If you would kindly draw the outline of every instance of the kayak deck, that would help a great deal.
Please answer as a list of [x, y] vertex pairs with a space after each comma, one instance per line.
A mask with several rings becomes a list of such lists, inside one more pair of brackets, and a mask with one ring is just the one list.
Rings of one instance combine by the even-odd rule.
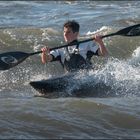
[[65, 75], [63, 76], [52, 78], [45, 80], [35, 81], [31, 81], [30, 84], [33, 88], [39, 92], [40, 93], [34, 96], [36, 96], [50, 98], [68, 97], [102, 97], [107, 96], [103, 93], [105, 90], [107, 91], [111, 88], [107, 86], [103, 83], [97, 83], [96, 85], [94, 81], [92, 81], [85, 83], [80, 83], [79, 80], [74, 78], [74, 75]]

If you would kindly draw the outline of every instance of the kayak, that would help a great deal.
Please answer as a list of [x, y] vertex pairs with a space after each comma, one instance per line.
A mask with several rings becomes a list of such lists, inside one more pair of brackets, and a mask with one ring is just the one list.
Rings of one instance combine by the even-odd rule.
[[34, 89], [38, 91], [38, 94], [34, 95], [37, 97], [55, 98], [64, 97], [105, 97], [109, 95], [104, 92], [108, 93], [106, 92], [111, 89], [110, 88], [110, 87], [105, 85], [104, 83], [95, 83], [95, 81], [93, 80], [87, 80], [86, 82], [78, 79], [79, 78], [76, 78], [75, 74], [66, 74], [68, 75], [64, 75], [57, 77], [46, 79], [41, 80], [37, 81], [32, 81], [29, 83]]

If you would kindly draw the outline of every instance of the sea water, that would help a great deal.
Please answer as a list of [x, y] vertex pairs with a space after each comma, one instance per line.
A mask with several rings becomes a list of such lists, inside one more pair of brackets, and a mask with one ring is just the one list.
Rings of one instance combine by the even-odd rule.
[[[33, 96], [38, 93], [29, 84], [30, 81], [50, 78], [50, 77], [63, 74], [64, 72], [61, 66], [58, 62], [49, 63], [44, 65], [41, 62], [40, 54], [35, 55], [30, 57], [18, 65], [6, 71], [0, 71], [0, 139], [4, 138], [9, 139], [13, 138], [18, 139], [40, 139], [38, 138], [49, 139], [53, 138], [62, 139], [72, 138], [89, 139], [129, 139], [140, 139], [140, 44], [139, 37], [133, 37], [115, 36], [113, 37], [105, 38], [104, 42], [109, 53], [108, 57], [104, 58], [97, 57], [93, 57], [92, 61], [95, 67], [95, 70], [88, 73], [86, 77], [82, 72], [74, 78], [79, 81], [84, 82], [89, 82], [93, 81], [97, 83], [101, 82], [112, 88], [108, 91], [104, 88], [102, 91], [103, 94], [110, 93], [114, 94], [114, 97], [94, 98], [95, 97], [79, 98], [74, 97], [64, 98], [50, 99]], [[86, 39], [96, 33], [103, 35], [115, 32], [123, 28], [140, 23], [140, 1], [0, 1], [0, 53], [12, 51], [20, 51], [28, 53], [38, 51], [44, 46], [55, 47], [65, 44], [63, 37], [63, 23], [68, 20], [77, 20], [81, 25], [79, 39]], [[97, 93], [97, 88], [93, 90]], [[76, 87], [72, 85], [71, 88]]]

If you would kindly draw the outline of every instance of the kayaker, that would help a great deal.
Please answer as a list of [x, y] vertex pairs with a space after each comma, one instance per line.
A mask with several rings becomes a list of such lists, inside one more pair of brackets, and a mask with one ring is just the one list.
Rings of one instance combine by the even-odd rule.
[[[60, 61], [60, 62], [66, 71], [70, 72], [75, 71], [82, 69], [88, 69], [92, 68], [91, 57], [94, 55], [102, 56], [106, 56], [108, 52], [102, 40], [102, 37], [99, 35], [95, 35], [93, 41], [91, 41], [83, 43], [77, 45], [69, 46], [68, 47], [50, 51], [48, 46], [41, 48], [42, 53], [41, 56], [42, 63], [44, 63], [54, 61]], [[63, 28], [63, 33], [64, 39], [68, 44], [76, 42], [78, 42], [78, 38], [80, 26], [78, 22], [74, 20], [70, 21], [68, 21], [64, 23]]]

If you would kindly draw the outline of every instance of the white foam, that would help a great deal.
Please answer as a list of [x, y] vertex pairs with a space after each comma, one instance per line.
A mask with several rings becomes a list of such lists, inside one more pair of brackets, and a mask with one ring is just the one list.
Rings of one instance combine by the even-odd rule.
[[131, 61], [136, 64], [140, 64], [140, 47], [139, 47], [135, 50], [133, 51], [135, 52], [133, 52]]
[[103, 32], [105, 33], [105, 30], [107, 32], [111, 30], [111, 28], [107, 26], [103, 26], [99, 29], [97, 29], [97, 30], [92, 32], [90, 31], [87, 32], [86, 35], [92, 35], [97, 34]]

